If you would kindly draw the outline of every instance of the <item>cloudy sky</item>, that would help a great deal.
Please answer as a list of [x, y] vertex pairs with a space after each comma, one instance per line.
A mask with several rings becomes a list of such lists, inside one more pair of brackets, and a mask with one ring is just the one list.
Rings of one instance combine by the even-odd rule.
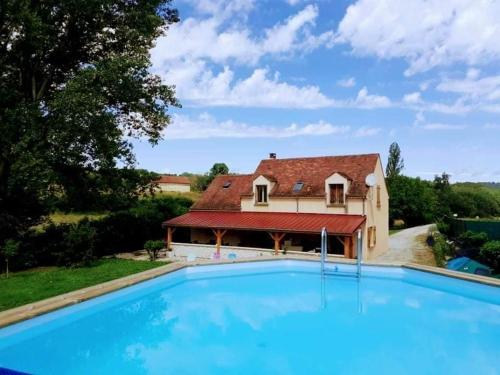
[[454, 181], [500, 181], [500, 1], [488, 0], [330, 0], [309, 1], [293, 0], [174, 0], [174, 6], [180, 10], [181, 22], [173, 27], [151, 52], [154, 72], [162, 77], [165, 83], [174, 84], [183, 108], [173, 111], [173, 122], [164, 133], [165, 140], [152, 149], [146, 142], [134, 142], [139, 166], [160, 172], [179, 173], [184, 171], [205, 172], [216, 162], [226, 162], [232, 171], [241, 173], [253, 171], [259, 161], [273, 151], [280, 157], [287, 157], [380, 152], [385, 163], [390, 142], [396, 141], [400, 144], [406, 164], [405, 174], [429, 179], [443, 171], [450, 173]]

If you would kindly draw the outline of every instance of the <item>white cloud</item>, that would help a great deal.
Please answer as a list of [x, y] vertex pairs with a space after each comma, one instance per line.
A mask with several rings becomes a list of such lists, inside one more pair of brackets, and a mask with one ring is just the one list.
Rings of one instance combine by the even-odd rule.
[[245, 123], [235, 122], [231, 120], [219, 122], [214, 117], [207, 113], [203, 113], [195, 118], [186, 115], [174, 114], [172, 123], [165, 131], [164, 135], [166, 139], [195, 139], [218, 138], [286, 138], [300, 136], [322, 136], [336, 134], [345, 134], [349, 132], [350, 126], [339, 126], [323, 121], [301, 125], [293, 123], [286, 127], [249, 125]]
[[242, 15], [246, 16], [248, 12], [249, 12], [253, 9], [255, 4], [254, 0], [183, 0], [190, 4], [197, 12], [202, 14], [206, 14], [220, 18], [225, 19], [232, 16], [237, 15]]
[[500, 57], [500, 30], [498, 19], [500, 12], [500, 2], [483, 0], [359, 0], [354, 4], [349, 6], [338, 28], [336, 40], [341, 43], [349, 43], [356, 54], [363, 55], [375, 55], [382, 59], [403, 58], [408, 61], [409, 67], [405, 73], [409, 75], [426, 71], [437, 66], [444, 66], [459, 62], [474, 65], [497, 61]]
[[426, 130], [462, 130], [468, 127], [466, 126], [468, 125], [460, 125], [441, 123], [424, 123], [426, 124], [422, 124], [418, 125], [418, 127]]
[[175, 82], [178, 86], [179, 97], [187, 99], [198, 105], [213, 106], [269, 107], [274, 108], [305, 108], [310, 109], [327, 107], [335, 105], [335, 101], [325, 96], [317, 86], [297, 86], [281, 81], [277, 72], [272, 77], [266, 69], [255, 69], [251, 75], [244, 79], [236, 80], [233, 71], [227, 67], [216, 75], [209, 70], [203, 70], [205, 64], [195, 63], [190, 67], [176, 71], [172, 71], [166, 78], [167, 82]]
[[381, 128], [367, 127], [360, 127], [362, 128], [358, 128], [354, 135], [357, 137], [364, 137], [373, 136], [379, 134], [382, 129]]
[[356, 84], [355, 78], [354, 77], [350, 77], [348, 78], [339, 80], [337, 83], [339, 86], [347, 88], [354, 87]]
[[369, 109], [376, 108], [382, 108], [391, 106], [391, 102], [389, 98], [385, 96], [382, 96], [369, 94], [367, 88], [363, 87], [359, 92], [353, 104], [357, 107]]
[[487, 101], [500, 101], [500, 75], [484, 77], [485, 78], [479, 78], [479, 73], [477, 70], [471, 71], [469, 71], [464, 79], [444, 79], [441, 83], [436, 86], [437, 90], [444, 92], [448, 92], [465, 95], [468, 99], [481, 99]]
[[419, 87], [421, 91], [426, 91], [429, 87], [431, 83], [430, 81], [424, 81], [419, 84]]
[[318, 86], [310, 85], [298, 86], [282, 81], [278, 72], [273, 75], [266, 69], [255, 69], [250, 76], [240, 79], [235, 79], [235, 73], [228, 67], [217, 73], [207, 68], [207, 64], [200, 60], [195, 60], [180, 64], [164, 73], [163, 77], [166, 82], [175, 84], [178, 97], [182, 100], [187, 100], [197, 106], [228, 106], [274, 108], [301, 108], [306, 109], [329, 108], [359, 108], [364, 109], [383, 108], [391, 105], [390, 99], [384, 96], [369, 94], [366, 87], [362, 88], [355, 99], [336, 100], [323, 94]]
[[489, 123], [484, 125], [483, 124], [483, 129], [492, 130], [500, 130], [500, 124], [495, 124]]
[[414, 125], [420, 124], [424, 122], [425, 122], [425, 117], [422, 111], [419, 112], [418, 111], [415, 117]]
[[404, 102], [408, 104], [417, 104], [421, 102], [422, 102], [421, 95], [421, 93], [419, 92], [414, 92], [404, 95], [403, 100], [403, 102]]
[[[201, 19], [191, 17], [178, 24], [172, 25], [166, 36], [161, 37], [157, 40], [155, 48], [151, 51], [153, 64], [156, 70], [160, 68], [170, 61], [206, 59], [218, 63], [226, 63], [230, 60], [238, 63], [254, 65], [265, 55], [288, 55], [309, 51], [323, 45], [332, 46], [334, 34], [331, 30], [318, 35], [312, 34], [312, 29], [318, 16], [318, 8], [310, 4], [295, 14], [265, 30], [262, 37], [254, 36], [245, 23], [230, 15], [239, 14], [238, 10], [247, 10], [251, 7], [244, 2], [237, 6], [230, 6], [221, 13], [227, 16], [222, 16], [214, 11], [206, 11], [213, 16]], [[211, 6], [207, 5], [206, 9], [219, 9], [220, 4], [214, 5], [210, 2]]]

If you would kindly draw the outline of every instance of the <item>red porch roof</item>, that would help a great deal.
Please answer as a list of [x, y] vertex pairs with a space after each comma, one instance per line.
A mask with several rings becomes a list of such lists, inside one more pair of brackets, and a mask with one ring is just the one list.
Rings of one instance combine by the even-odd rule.
[[204, 228], [219, 229], [248, 230], [305, 233], [320, 233], [322, 228], [325, 226], [329, 234], [346, 235], [351, 235], [366, 221], [365, 217], [360, 215], [326, 214], [299, 213], [259, 212], [239, 212], [217, 211], [192, 211], [184, 215], [169, 220], [164, 223], [165, 226], [176, 227]]

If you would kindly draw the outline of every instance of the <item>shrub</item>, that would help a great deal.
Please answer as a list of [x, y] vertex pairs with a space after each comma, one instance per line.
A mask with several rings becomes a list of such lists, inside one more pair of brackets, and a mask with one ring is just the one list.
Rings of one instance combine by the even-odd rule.
[[144, 248], [147, 252], [151, 261], [153, 261], [157, 259], [158, 254], [164, 247], [164, 242], [161, 240], [149, 240], [145, 242], [144, 247]]
[[17, 255], [20, 246], [20, 242], [12, 239], [7, 239], [1, 249], [1, 253], [5, 259], [6, 269], [6, 275], [8, 278], [9, 274], [9, 260], [13, 257]]
[[496, 273], [500, 273], [500, 241], [497, 240], [493, 241], [488, 241], [481, 247], [480, 254], [481, 259], [488, 265], [494, 269]]
[[54, 253], [56, 260], [56, 264], [60, 266], [88, 266], [95, 258], [94, 253], [96, 234], [96, 230], [87, 219], [85, 219], [77, 224], [72, 224], [67, 226], [68, 230], [64, 233], [62, 242], [58, 252]]
[[438, 233], [433, 233], [433, 239], [434, 243], [433, 246], [433, 250], [436, 263], [437, 267], [444, 267], [446, 262], [446, 257], [451, 257], [455, 255], [455, 250], [453, 244], [448, 242], [442, 234]]
[[[45, 227], [43, 231], [28, 230], [22, 237], [18, 255], [9, 262], [10, 268], [18, 270], [32, 267], [58, 265], [66, 266], [87, 265], [94, 259], [101, 256], [143, 249], [146, 241], [150, 239], [159, 239], [163, 237], [165, 231], [162, 227], [162, 222], [176, 216], [186, 213], [194, 201], [188, 198], [173, 196], [162, 197], [141, 199], [133, 208], [115, 212], [101, 219], [91, 221], [85, 219], [75, 224], [51, 224]], [[5, 257], [1, 256], [0, 261], [5, 261]]]
[[484, 232], [474, 232], [469, 230], [459, 235], [458, 240], [460, 246], [464, 249], [478, 249], [485, 244], [488, 240], [488, 235]]
[[438, 231], [443, 234], [448, 235], [450, 234], [450, 224], [442, 220], [438, 220], [436, 224], [437, 228]]

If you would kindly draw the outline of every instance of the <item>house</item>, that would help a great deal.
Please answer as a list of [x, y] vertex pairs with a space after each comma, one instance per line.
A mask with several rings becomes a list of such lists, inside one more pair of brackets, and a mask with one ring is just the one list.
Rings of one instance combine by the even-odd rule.
[[191, 182], [189, 178], [184, 176], [166, 175], [162, 175], [159, 179], [154, 182], [158, 185], [158, 190], [164, 192], [190, 192]]
[[374, 154], [278, 159], [274, 153], [269, 158], [261, 161], [254, 173], [246, 175], [229, 175], [217, 176], [187, 214], [166, 221], [168, 248], [172, 245], [174, 231], [180, 229], [185, 232], [183, 237], [193, 244], [213, 244], [218, 254], [221, 246], [272, 248], [277, 252], [284, 250], [295, 251], [317, 251], [320, 246], [320, 232], [324, 226], [328, 232], [329, 253], [350, 258], [356, 257], [356, 235], [359, 228], [362, 232], [363, 259], [370, 259], [388, 249], [388, 195], [380, 155]]

